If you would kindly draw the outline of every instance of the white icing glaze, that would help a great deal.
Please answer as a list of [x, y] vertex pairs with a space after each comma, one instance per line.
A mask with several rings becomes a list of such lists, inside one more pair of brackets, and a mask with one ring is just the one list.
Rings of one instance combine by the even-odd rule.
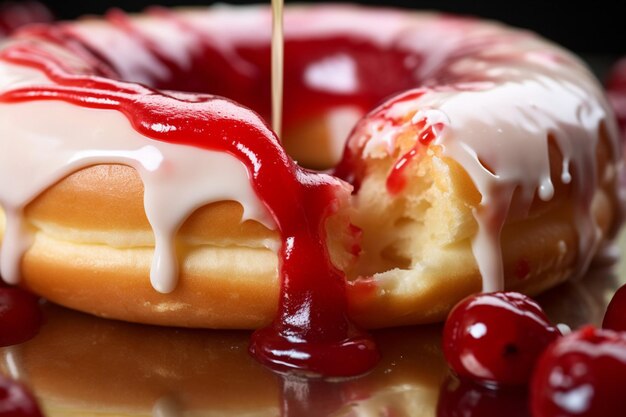
[[[528, 33], [488, 22], [441, 17], [433, 14], [360, 9], [347, 6], [317, 7], [297, 7], [287, 10], [286, 37], [305, 38], [343, 34], [362, 37], [382, 47], [393, 47], [412, 52], [423, 61], [407, 59], [407, 65], [415, 65], [416, 77], [424, 81], [423, 96], [396, 102], [383, 110], [387, 118], [365, 117], [350, 140], [363, 150], [363, 157], [377, 157], [393, 151], [397, 132], [405, 127], [392, 120], [416, 111], [428, 126], [436, 126], [437, 137], [434, 143], [442, 148], [444, 155], [456, 160], [467, 172], [482, 196], [481, 206], [474, 213], [479, 229], [471, 245], [487, 291], [503, 289], [499, 233], [510, 210], [520, 213], [527, 212], [536, 193], [543, 200], [550, 200], [554, 193], [548, 157], [548, 137], [552, 137], [565, 159], [558, 177], [565, 183], [573, 182], [579, 245], [579, 271], [585, 271], [601, 240], [598, 229], [589, 213], [597, 182], [594, 156], [601, 124], [607, 129], [615, 159], [620, 155], [617, 128], [600, 88], [586, 68], [569, 53]], [[218, 199], [232, 199], [243, 203], [246, 217], [271, 225], [268, 213], [252, 192], [243, 165], [224, 155], [151, 141], [138, 135], [121, 115], [109, 111], [89, 110], [58, 103], [30, 103], [0, 106], [0, 199], [7, 213], [7, 232], [2, 250], [2, 272], [10, 283], [16, 281], [20, 254], [29, 246], [20, 220], [22, 207], [57, 180], [79, 167], [102, 162], [120, 162], [136, 167], [146, 185], [146, 211], [154, 230], [157, 247], [152, 275], [153, 283], [160, 291], [171, 291], [176, 268], [172, 238], [181, 222], [196, 206]], [[182, 11], [177, 15], [233, 60], [242, 73], [254, 70], [238, 56], [234, 44], [267, 44], [270, 38], [271, 16], [268, 9], [255, 7], [239, 8], [224, 6], [205, 11]], [[128, 55], [147, 55], [139, 41], [130, 43], [120, 29], [95, 20], [71, 25], [71, 29], [114, 63], [123, 78], [149, 83], [166, 76], [164, 66], [150, 57], [125, 61]], [[180, 50], [194, 50], [194, 45], [172, 22], [156, 17], [137, 18], [137, 27], [159, 39], [180, 39]], [[0, 69], [0, 90], [41, 80], [35, 70], [1, 64]], [[192, 164], [202, 168], [217, 164], [230, 164], [223, 181], [207, 181], [217, 173], [194, 171], [185, 158], [209, 159], [211, 163]], [[107, 129], [78, 127], [83, 118], [95, 120]], [[179, 179], [163, 173], [170, 162], [182, 170]], [[519, 207], [509, 207], [514, 190], [518, 189], [522, 198]], [[27, 151], [29, 139], [47, 139]], [[75, 139], [62, 146], [57, 140], [65, 135]], [[44, 122], [32, 123], [33, 114], [50, 125], [43, 129]], [[72, 130], [63, 129], [69, 119], [75, 122]], [[97, 141], [86, 145], [85, 135]], [[21, 131], [17, 120], [29, 128]], [[219, 36], [227, 30], [228, 40]], [[268, 28], [266, 32], [248, 28]], [[144, 78], [132, 79], [138, 72]], [[118, 48], [127, 52], [117, 56]]]
[[[194, 210], [210, 202], [232, 200], [240, 202], [244, 209], [243, 220], [253, 219], [273, 229], [275, 224], [270, 214], [252, 189], [245, 166], [234, 157], [221, 152], [201, 151], [192, 147], [175, 145], [149, 139], [137, 133], [125, 116], [118, 112], [77, 107], [63, 102], [38, 101], [18, 104], [0, 104], [0, 202], [6, 213], [7, 222], [4, 242], [1, 249], [0, 270], [5, 281], [14, 284], [19, 280], [21, 257], [30, 244], [30, 232], [21, 215], [25, 206], [43, 192], [46, 188], [79, 169], [101, 163], [115, 163], [128, 165], [136, 169], [145, 186], [144, 207], [155, 236], [155, 253], [151, 271], [151, 282], [156, 290], [166, 293], [175, 289], [178, 268], [175, 251], [174, 238], [180, 225]], [[15, 84], [44, 83], [49, 82], [38, 72], [0, 62], [0, 91], [12, 88]]]

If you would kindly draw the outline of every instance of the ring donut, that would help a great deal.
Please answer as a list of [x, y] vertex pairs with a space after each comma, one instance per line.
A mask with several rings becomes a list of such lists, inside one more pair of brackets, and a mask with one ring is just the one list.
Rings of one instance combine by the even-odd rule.
[[[269, 117], [270, 35], [271, 12], [265, 7], [213, 7], [205, 9], [151, 10], [133, 17], [114, 10], [104, 19], [93, 18], [25, 29], [5, 41], [0, 52], [0, 202], [3, 208], [1, 273], [7, 282], [19, 284], [56, 303], [104, 317], [154, 324], [223, 328], [258, 328], [278, 317], [295, 317], [302, 305], [322, 309], [326, 322], [348, 314], [362, 328], [440, 321], [455, 302], [471, 292], [507, 288], [534, 294], [585, 271], [596, 253], [612, 238], [620, 221], [617, 182], [621, 151], [616, 122], [598, 83], [577, 57], [533, 34], [482, 20], [387, 9], [327, 5], [287, 7], [285, 18], [285, 105], [283, 146], [263, 121]], [[333, 175], [304, 170], [300, 165], [333, 171]]]

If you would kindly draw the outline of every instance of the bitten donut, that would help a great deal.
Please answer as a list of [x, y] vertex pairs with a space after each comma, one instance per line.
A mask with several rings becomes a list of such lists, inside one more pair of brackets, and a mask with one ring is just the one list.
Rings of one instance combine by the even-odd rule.
[[[276, 320], [286, 334], [304, 324], [317, 331], [330, 323], [352, 335], [346, 315], [362, 328], [440, 321], [455, 302], [471, 292], [511, 289], [533, 294], [586, 271], [595, 254], [611, 239], [620, 222], [617, 183], [621, 152], [616, 122], [597, 81], [577, 57], [533, 34], [483, 20], [387, 9], [327, 5], [287, 7], [285, 18], [285, 111], [282, 144], [268, 127], [271, 12], [265, 7], [214, 7], [206, 9], [152, 10], [134, 17], [115, 11], [102, 18], [26, 28], [3, 43], [0, 53], [0, 188], [2, 248], [0, 268], [4, 280], [27, 288], [56, 303], [104, 317], [154, 324], [223, 328], [258, 328]], [[300, 166], [332, 171], [313, 172]]]

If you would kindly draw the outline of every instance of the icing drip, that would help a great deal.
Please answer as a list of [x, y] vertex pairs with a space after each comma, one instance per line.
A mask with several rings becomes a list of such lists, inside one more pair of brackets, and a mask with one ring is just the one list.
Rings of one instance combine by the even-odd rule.
[[[75, 109], [64, 103], [60, 103], [52, 109], [44, 103], [35, 102], [14, 106], [3, 106], [0, 116], [0, 133], [9, 137], [17, 135], [12, 126], [27, 125], [33, 114], [42, 114], [31, 137], [12, 141], [6, 145], [7, 154], [0, 165], [2, 195], [0, 199], [7, 215], [6, 241], [13, 244], [2, 246], [1, 273], [7, 282], [16, 283], [19, 278], [19, 261], [24, 250], [29, 247], [30, 231], [21, 225], [23, 208], [46, 188], [64, 177], [81, 168], [100, 163], [119, 163], [135, 167], [145, 185], [144, 203], [147, 217], [154, 230], [156, 239], [155, 262], [169, 263], [171, 269], [167, 272], [160, 268], [153, 270], [151, 279], [156, 289], [162, 292], [170, 292], [176, 284], [175, 254], [169, 248], [180, 223], [197, 208], [209, 201], [234, 200], [241, 202], [244, 208], [243, 220], [254, 219], [273, 229], [275, 224], [266, 208], [261, 204], [250, 186], [245, 167], [233, 157], [219, 152], [200, 153], [189, 147], [180, 147], [155, 141], [151, 143], [140, 137], [131, 129], [128, 122], [122, 115], [110, 112]], [[91, 148], [85, 148], [86, 137], [84, 132], [101, 123], [116, 131], [116, 135], [110, 135], [107, 129], [99, 129], [88, 136]], [[65, 121], [73, 110], [73, 130], [68, 131]], [[45, 145], [41, 143], [40, 137], [50, 138]], [[207, 182], [202, 178], [215, 178], [214, 182]], [[13, 159], [19, 166], [12, 165], [8, 159]], [[152, 126], [156, 129], [164, 129], [159, 126]]]
[[26, 227], [23, 220], [23, 207], [14, 207], [3, 203], [1, 199], [0, 202], [5, 207], [6, 225], [3, 241], [12, 242], [12, 245], [2, 245], [0, 252], [0, 274], [6, 283], [15, 285], [19, 283], [20, 269], [20, 263], [22, 256], [31, 244], [31, 236]]

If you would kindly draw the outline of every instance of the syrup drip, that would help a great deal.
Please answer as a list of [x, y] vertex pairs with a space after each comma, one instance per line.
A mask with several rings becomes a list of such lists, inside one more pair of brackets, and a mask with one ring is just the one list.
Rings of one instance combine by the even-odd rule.
[[283, 88], [284, 47], [283, 20], [283, 0], [272, 0], [272, 31], [271, 50], [272, 62], [271, 66], [272, 108], [272, 127], [278, 138], [281, 138], [282, 124]]
[[[278, 226], [283, 243], [279, 252], [281, 284], [279, 310], [276, 318], [270, 326], [254, 333], [250, 350], [257, 359], [279, 370], [293, 370], [332, 376], [356, 375], [369, 370], [378, 360], [379, 356], [374, 343], [368, 335], [355, 328], [346, 315], [345, 276], [331, 264], [325, 241], [324, 223], [327, 217], [331, 215], [344, 186], [341, 182], [327, 175], [310, 172], [299, 167], [285, 155], [276, 137], [257, 116], [226, 99], [200, 95], [191, 99], [176, 99], [143, 86], [91, 76], [70, 75], [60, 62], [32, 46], [4, 50], [2, 59], [11, 63], [32, 67], [42, 71], [56, 84], [10, 90], [0, 95], [0, 101], [5, 103], [41, 100], [58, 100], [89, 108], [116, 110], [125, 115], [138, 133], [155, 140], [229, 153], [244, 163], [248, 170], [254, 190], [272, 214]], [[162, 120], [167, 120], [170, 128], [162, 130]]]

